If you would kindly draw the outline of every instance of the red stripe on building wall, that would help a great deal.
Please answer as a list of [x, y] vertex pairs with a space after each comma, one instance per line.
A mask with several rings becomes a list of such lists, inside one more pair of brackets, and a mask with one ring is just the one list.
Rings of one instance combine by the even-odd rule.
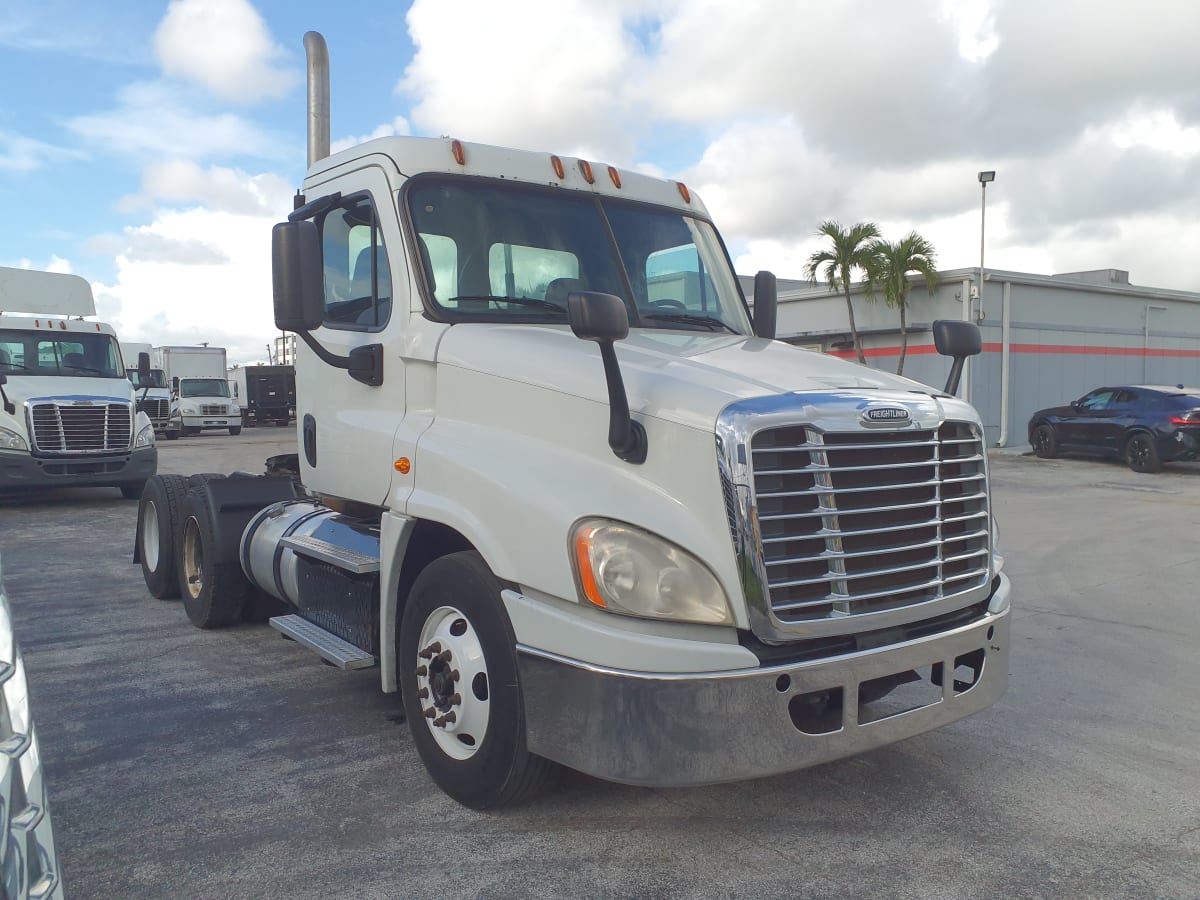
[[[1200, 358], [1200, 349], [1180, 349], [1078, 345], [1013, 343], [1009, 348], [1011, 353], [1087, 355], [1169, 358]], [[864, 355], [868, 358], [878, 358], [899, 357], [900, 347], [865, 348]], [[931, 355], [937, 353], [933, 345], [915, 345], [909, 347], [907, 352], [909, 356]], [[982, 346], [983, 353], [997, 353], [1002, 351], [1003, 345], [998, 342], [985, 342]], [[845, 359], [856, 359], [858, 355], [852, 350], [835, 350], [828, 354]]]

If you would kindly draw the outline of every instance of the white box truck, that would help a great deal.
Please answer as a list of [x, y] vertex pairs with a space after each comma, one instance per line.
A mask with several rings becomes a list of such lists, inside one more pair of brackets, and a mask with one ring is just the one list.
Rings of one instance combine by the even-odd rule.
[[157, 470], [157, 451], [153, 426], [145, 413], [135, 409], [134, 390], [123, 367], [117, 338], [111, 326], [94, 320], [95, 308], [90, 285], [79, 276], [0, 267], [0, 490], [79, 486], [115, 486], [128, 498], [139, 498], [143, 485]]
[[171, 395], [165, 373], [161, 368], [151, 367], [148, 376], [142, 377], [138, 369], [138, 361], [140, 353], [145, 353], [149, 357], [153, 355], [153, 349], [151, 343], [122, 342], [120, 346], [127, 376], [135, 388], [136, 408], [141, 411], [145, 411], [154, 427], [156, 435], [165, 435], [170, 439], [178, 439], [180, 432], [176, 429], [171, 428]]
[[206, 429], [227, 429], [231, 435], [240, 434], [242, 426], [240, 404], [231, 396], [226, 376], [226, 352], [224, 348], [203, 346], [161, 346], [154, 348], [153, 362], [155, 367], [162, 369], [172, 392], [171, 427], [183, 434], [197, 434]]
[[[153, 595], [181, 594], [188, 618], [203, 629], [270, 615], [271, 625], [343, 669], [379, 666], [381, 690], [400, 694], [417, 751], [436, 784], [464, 805], [486, 807], [518, 802], [549, 782], [560, 765], [630, 785], [697, 785], [782, 773], [879, 747], [983, 710], [1003, 694], [1008, 676], [1010, 589], [996, 545], [983, 429], [977, 411], [953, 395], [964, 358], [979, 351], [979, 330], [969, 322], [937, 322], [935, 344], [955, 361], [945, 391], [775, 341], [775, 280], [758, 274], [752, 315], [717, 231], [700, 199], [686, 185], [585, 160], [442, 139], [380, 138], [329, 156], [325, 42], [310, 32], [310, 165], [296, 209], [273, 232], [275, 324], [297, 334], [298, 455], [269, 460], [268, 475], [157, 479], [147, 486], [134, 552]], [[685, 294], [663, 295], [671, 266]]]

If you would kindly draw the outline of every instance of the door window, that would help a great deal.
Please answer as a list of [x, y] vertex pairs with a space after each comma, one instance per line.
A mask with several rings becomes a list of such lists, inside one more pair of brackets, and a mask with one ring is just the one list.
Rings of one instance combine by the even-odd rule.
[[392, 287], [388, 262], [378, 218], [369, 197], [357, 196], [324, 215], [321, 225], [325, 294], [325, 323], [328, 327], [355, 330], [378, 330], [386, 324], [390, 315]]

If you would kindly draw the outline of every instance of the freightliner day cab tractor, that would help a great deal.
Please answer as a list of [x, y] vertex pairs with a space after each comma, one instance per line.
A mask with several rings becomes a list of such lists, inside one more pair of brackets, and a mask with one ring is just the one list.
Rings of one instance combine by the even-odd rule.
[[180, 430], [172, 425], [170, 414], [171, 406], [171, 395], [165, 373], [161, 368], [151, 368], [148, 376], [143, 379], [137, 367], [141, 353], [152, 354], [152, 346], [148, 343], [130, 343], [122, 342], [121, 351], [125, 362], [127, 376], [136, 389], [136, 405], [138, 410], [145, 411], [154, 427], [156, 435], [165, 435], [170, 439], [177, 439], [180, 435]]
[[[128, 498], [138, 498], [147, 480], [157, 472], [157, 452], [154, 429], [147, 415], [135, 407], [134, 389], [126, 375], [116, 337], [110, 325], [85, 319], [96, 315], [90, 285], [79, 276], [0, 267], [0, 491], [79, 486], [115, 486]], [[147, 356], [138, 363], [150, 371]]]
[[995, 542], [983, 432], [977, 411], [950, 394], [965, 357], [979, 350], [979, 331], [965, 322], [936, 323], [936, 343], [956, 360], [946, 392], [774, 341], [775, 279], [759, 274], [752, 317], [721, 241], [699, 198], [684, 185], [579, 159], [439, 139], [383, 138], [328, 156], [327, 58], [323, 38], [310, 32], [310, 165], [296, 209], [273, 233], [275, 323], [298, 334], [298, 457], [271, 459], [267, 475], [155, 479], [142, 499], [135, 551], [152, 594], [181, 593], [188, 618], [203, 629], [257, 617], [344, 669], [379, 666], [381, 688], [400, 694], [416, 747], [433, 780], [457, 801], [479, 808], [517, 802], [544, 785], [560, 765], [619, 782], [661, 786], [715, 783], [790, 771], [910, 737], [988, 707], [1007, 686], [1010, 589]]

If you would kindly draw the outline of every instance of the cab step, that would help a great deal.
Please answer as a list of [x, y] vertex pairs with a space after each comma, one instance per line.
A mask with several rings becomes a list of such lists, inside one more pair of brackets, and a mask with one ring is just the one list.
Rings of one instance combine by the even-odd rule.
[[330, 564], [345, 571], [357, 574], [366, 574], [378, 572], [380, 567], [379, 556], [370, 556], [308, 535], [292, 535], [281, 539], [280, 544], [303, 556]]
[[297, 614], [269, 618], [269, 625], [283, 635], [311, 649], [329, 664], [345, 670], [352, 670], [374, 667], [377, 663], [375, 656], [312, 623]]

